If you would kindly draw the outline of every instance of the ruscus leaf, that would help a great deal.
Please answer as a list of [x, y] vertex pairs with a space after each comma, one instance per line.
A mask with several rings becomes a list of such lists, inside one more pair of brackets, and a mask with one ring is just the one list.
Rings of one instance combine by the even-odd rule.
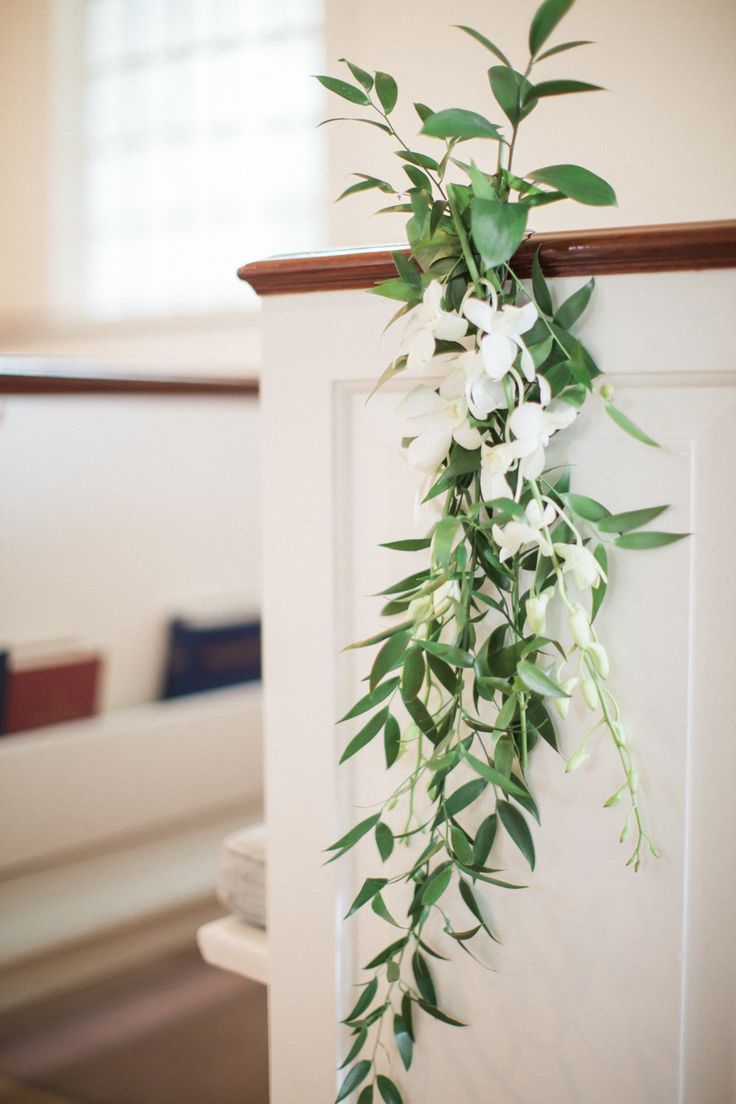
[[363, 1059], [354, 1065], [343, 1081], [334, 1104], [338, 1104], [347, 1097], [364, 1081], [371, 1069], [371, 1062], [367, 1059]]
[[316, 75], [316, 79], [328, 90], [351, 102], [362, 105], [368, 106], [370, 102], [365, 92], [361, 89], [342, 80], [325, 75]]
[[530, 26], [529, 37], [529, 45], [530, 53], [533, 57], [537, 54], [552, 32], [572, 6], [575, 0], [544, 0], [535, 13]]

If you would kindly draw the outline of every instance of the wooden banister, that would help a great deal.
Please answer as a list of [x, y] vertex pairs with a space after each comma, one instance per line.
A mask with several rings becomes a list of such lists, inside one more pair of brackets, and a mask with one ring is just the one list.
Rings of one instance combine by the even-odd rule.
[[[545, 275], [562, 276], [639, 273], [736, 267], [736, 220], [727, 220], [530, 234], [513, 257], [512, 266], [519, 276], [529, 277], [534, 254], [538, 247]], [[251, 285], [259, 295], [268, 295], [370, 287], [395, 275], [390, 246], [364, 249], [277, 257], [244, 265], [238, 272], [240, 278]], [[406, 252], [405, 247], [397, 245], [396, 250]]]
[[254, 378], [173, 377], [144, 375], [98, 375], [74, 372], [67, 369], [46, 373], [3, 370], [0, 358], [0, 395], [46, 395], [87, 396], [115, 395], [176, 397], [180, 396], [252, 399], [258, 397], [259, 381]]

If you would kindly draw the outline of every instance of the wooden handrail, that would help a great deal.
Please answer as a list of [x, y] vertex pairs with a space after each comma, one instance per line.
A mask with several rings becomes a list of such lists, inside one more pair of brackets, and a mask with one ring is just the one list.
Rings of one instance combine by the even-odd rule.
[[[532, 234], [524, 241], [512, 260], [514, 271], [521, 277], [530, 276], [533, 256], [539, 247], [543, 271], [550, 277], [638, 273], [736, 267], [736, 220], [725, 220]], [[268, 295], [370, 287], [395, 275], [390, 246], [349, 251], [329, 252], [280, 257], [248, 264], [239, 269], [238, 275], [261, 295]], [[396, 250], [406, 252], [406, 247], [397, 245]]]
[[180, 396], [245, 398], [251, 399], [259, 395], [259, 380], [252, 378], [217, 378], [82, 374], [69, 371], [61, 371], [44, 374], [39, 373], [0, 371], [0, 395], [49, 395], [86, 396], [116, 395], [176, 397]]

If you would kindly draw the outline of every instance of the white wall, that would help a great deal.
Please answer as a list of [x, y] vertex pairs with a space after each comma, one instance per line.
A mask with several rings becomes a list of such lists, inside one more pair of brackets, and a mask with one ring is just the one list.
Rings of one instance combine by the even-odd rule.
[[[533, 227], [538, 230], [727, 218], [734, 215], [732, 182], [736, 165], [736, 132], [732, 118], [736, 81], [733, 53], [736, 42], [736, 7], [731, 0], [704, 0], [696, 5], [684, 0], [579, 0], [549, 42], [591, 38], [597, 43], [540, 63], [539, 78], [573, 77], [605, 86], [609, 92], [565, 97], [543, 103], [524, 123], [518, 148], [518, 171], [564, 162], [580, 163], [610, 180], [618, 192], [619, 208], [593, 208], [565, 202], [534, 212]], [[400, 5], [393, 0], [327, 0], [327, 56], [332, 74], [345, 69], [335, 60], [343, 55], [369, 69], [382, 69], [395, 75], [400, 87], [399, 130], [411, 137], [419, 128], [411, 103], [420, 99], [436, 109], [453, 106], [477, 109], [498, 123], [504, 120], [488, 89], [486, 70], [496, 59], [451, 24], [462, 23], [476, 27], [497, 43], [523, 69], [527, 56], [526, 31], [537, 0], [505, 4], [483, 0], [405, 0]], [[398, 181], [403, 176], [388, 136], [363, 125], [332, 124], [330, 178], [333, 198], [350, 182], [349, 173], [360, 171]], [[401, 218], [371, 215], [383, 197], [372, 193], [340, 203], [333, 213], [331, 245], [348, 245], [402, 240]], [[495, 158], [495, 143], [475, 143], [476, 157]], [[356, 115], [361, 112], [332, 110], [342, 102], [332, 96], [328, 114]]]

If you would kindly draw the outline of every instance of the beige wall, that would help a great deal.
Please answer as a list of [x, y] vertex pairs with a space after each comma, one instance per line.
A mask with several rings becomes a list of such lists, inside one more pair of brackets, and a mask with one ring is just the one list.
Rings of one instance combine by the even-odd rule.
[[[533, 226], [539, 229], [567, 228], [724, 218], [736, 215], [733, 182], [736, 165], [736, 133], [732, 110], [736, 97], [736, 4], [731, 0], [614, 0], [580, 0], [563, 22], [551, 42], [590, 38], [598, 43], [543, 62], [538, 69], [544, 78], [573, 77], [602, 85], [611, 91], [547, 101], [525, 122], [518, 150], [518, 171], [566, 161], [582, 164], [610, 180], [619, 194], [618, 209], [600, 209], [564, 203], [535, 212]], [[389, 71], [399, 79], [401, 110], [396, 113], [408, 135], [416, 134], [417, 121], [410, 103], [421, 99], [436, 109], [455, 106], [477, 109], [495, 121], [503, 121], [488, 88], [484, 70], [495, 61], [482, 47], [448, 25], [463, 22], [484, 31], [523, 68], [527, 27], [535, 0], [504, 4], [482, 0], [405, 0], [400, 5], [393, 0], [327, 0], [327, 56], [333, 74], [344, 68], [333, 60], [345, 56], [367, 68]], [[334, 197], [348, 184], [350, 172], [360, 171], [399, 180], [402, 175], [387, 136], [367, 127], [337, 124], [332, 127], [330, 178]], [[370, 194], [338, 204], [333, 216], [331, 245], [401, 240], [401, 221], [393, 216], [369, 217], [379, 205]], [[476, 143], [478, 157], [494, 158], [494, 144]], [[331, 110], [340, 101], [330, 96], [330, 114], [357, 114]]]

